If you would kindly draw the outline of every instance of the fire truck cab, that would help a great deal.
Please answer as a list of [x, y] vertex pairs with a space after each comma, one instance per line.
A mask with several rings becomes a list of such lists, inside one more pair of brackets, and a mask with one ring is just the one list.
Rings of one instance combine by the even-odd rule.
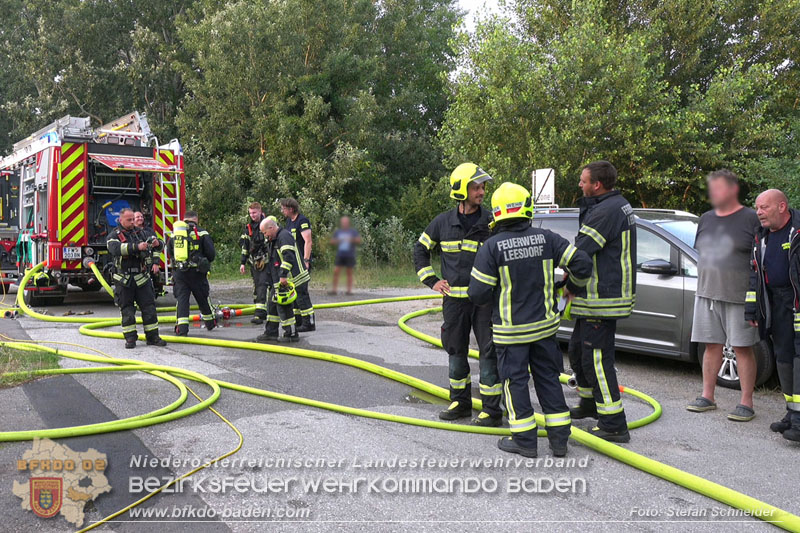
[[[134, 112], [96, 128], [91, 127], [89, 118], [64, 117], [14, 145], [12, 153], [0, 160], [0, 257], [4, 287], [18, 279], [33, 266], [45, 260], [45, 268], [27, 285], [25, 297], [29, 305], [60, 304], [66, 295], [69, 284], [87, 291], [97, 291], [101, 286], [88, 265], [95, 261], [107, 280], [111, 279], [113, 264], [107, 250], [106, 237], [117, 224], [120, 210], [127, 207], [144, 214], [146, 226], [151, 227], [160, 239], [166, 240], [175, 222], [185, 214], [185, 180], [181, 145], [175, 138], [163, 146], [151, 133], [145, 115]], [[160, 259], [161, 272], [153, 278], [158, 292], [171, 281], [170, 266], [162, 252]]]

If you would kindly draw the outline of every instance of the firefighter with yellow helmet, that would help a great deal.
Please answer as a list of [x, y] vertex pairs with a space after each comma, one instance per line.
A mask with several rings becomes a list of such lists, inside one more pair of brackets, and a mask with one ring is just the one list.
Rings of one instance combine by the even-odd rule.
[[[491, 307], [474, 305], [467, 297], [467, 290], [476, 254], [483, 243], [492, 234], [489, 225], [492, 216], [482, 205], [485, 195], [487, 182], [493, 180], [490, 175], [473, 163], [462, 163], [450, 175], [450, 196], [459, 203], [455, 208], [440, 214], [431, 222], [415, 244], [414, 253], [415, 268], [421, 282], [443, 295], [443, 323], [440, 338], [449, 358], [450, 406], [438, 414], [443, 421], [470, 417], [472, 413], [471, 378], [468, 356], [471, 330], [475, 333], [480, 353], [480, 392], [483, 408], [473, 423], [480, 426], [496, 427], [502, 424], [500, 401], [502, 392], [497, 370], [497, 361], [491, 333]], [[441, 253], [441, 278], [436, 275], [431, 265], [431, 253], [438, 249]]]
[[186, 211], [183, 221], [176, 221], [173, 226], [173, 234], [167, 245], [167, 252], [173, 263], [174, 271], [173, 277], [174, 285], [173, 292], [177, 302], [175, 333], [179, 336], [188, 336], [189, 324], [189, 298], [193, 295], [199, 307], [202, 319], [207, 330], [215, 329], [216, 321], [210, 299], [210, 289], [208, 278], [211, 262], [213, 262], [216, 254], [213, 241], [207, 231], [198, 227], [198, 214], [193, 211]]
[[592, 262], [588, 255], [557, 234], [547, 230], [532, 227], [533, 205], [530, 193], [520, 185], [505, 182], [493, 194], [491, 204], [496, 231], [477, 252], [468, 291], [470, 300], [477, 305], [491, 304], [493, 337], [512, 436], [501, 438], [497, 445], [501, 450], [529, 457], [537, 457], [537, 427], [529, 390], [529, 380], [532, 375], [538, 400], [542, 407], [551, 449], [555, 456], [566, 455], [571, 423], [570, 414], [559, 379], [563, 366], [563, 357], [555, 338], [561, 319], [556, 300], [555, 268], [561, 268], [568, 273], [567, 285], [571, 287], [586, 286], [592, 271]]
[[[298, 289], [309, 283], [310, 278], [294, 239], [288, 230], [280, 227], [275, 217], [269, 215], [260, 224], [260, 229], [268, 243], [267, 267], [269, 274], [269, 295], [267, 299], [267, 315], [265, 332], [257, 337], [260, 342], [297, 342], [299, 338], [293, 304], [298, 296]], [[279, 325], [284, 335], [280, 335]]]

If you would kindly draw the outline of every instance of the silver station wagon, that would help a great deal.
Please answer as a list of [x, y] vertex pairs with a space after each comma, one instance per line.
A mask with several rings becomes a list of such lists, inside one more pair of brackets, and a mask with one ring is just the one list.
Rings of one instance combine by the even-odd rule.
[[[616, 342], [617, 349], [628, 352], [701, 363], [704, 348], [691, 340], [694, 301], [697, 281], [697, 268], [698, 252], [693, 248], [699, 217], [689, 213], [670, 210], [634, 209], [637, 219], [637, 286], [636, 303], [632, 316], [618, 323]], [[533, 220], [533, 226], [551, 230], [573, 243], [578, 231], [578, 209], [553, 208], [537, 210]], [[755, 349], [758, 370], [756, 384], [760, 385], [771, 379], [776, 364], [769, 343], [762, 341]], [[724, 351], [723, 364], [718, 376], [718, 384], [731, 388], [739, 388], [739, 379], [734, 349], [727, 346]], [[574, 326], [570, 321], [563, 321], [557, 337], [562, 341], [568, 341]]]

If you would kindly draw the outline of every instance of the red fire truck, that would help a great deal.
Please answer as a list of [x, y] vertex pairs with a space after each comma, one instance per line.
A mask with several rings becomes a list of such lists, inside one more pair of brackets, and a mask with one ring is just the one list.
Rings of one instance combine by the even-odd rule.
[[[134, 112], [99, 127], [92, 127], [89, 118], [64, 117], [14, 145], [12, 153], [0, 160], [0, 256], [4, 288], [29, 268], [45, 260], [46, 266], [28, 287], [25, 297], [30, 306], [62, 303], [69, 284], [87, 291], [99, 290], [100, 284], [88, 266], [94, 260], [109, 280], [112, 266], [106, 245], [106, 237], [116, 225], [120, 210], [127, 207], [140, 211], [159, 238], [163, 239], [172, 229], [173, 223], [185, 214], [185, 182], [182, 149], [177, 139], [161, 145], [151, 133], [145, 115]], [[155, 281], [162, 286], [171, 283], [170, 266], [162, 253], [160, 278]]]

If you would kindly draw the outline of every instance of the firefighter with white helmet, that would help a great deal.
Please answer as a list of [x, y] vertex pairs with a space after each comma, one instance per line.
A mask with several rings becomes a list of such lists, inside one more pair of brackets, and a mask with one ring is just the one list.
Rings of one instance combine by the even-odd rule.
[[[450, 179], [450, 196], [459, 203], [455, 208], [440, 214], [431, 222], [415, 244], [414, 253], [415, 268], [422, 283], [443, 295], [443, 324], [441, 332], [442, 345], [449, 355], [450, 406], [438, 415], [442, 420], [454, 420], [472, 416], [471, 378], [468, 355], [471, 330], [475, 332], [480, 354], [480, 392], [483, 406], [474, 423], [480, 426], [500, 426], [502, 422], [500, 399], [502, 392], [497, 370], [497, 360], [491, 336], [491, 308], [474, 305], [466, 295], [475, 256], [482, 244], [492, 234], [489, 225], [491, 214], [482, 206], [487, 184], [493, 178], [474, 163], [462, 163], [452, 173]], [[436, 275], [431, 265], [431, 253], [437, 249], [441, 250], [441, 279]]]
[[505, 182], [493, 194], [491, 201], [496, 233], [487, 240], [477, 253], [468, 290], [469, 298], [477, 305], [491, 304], [493, 339], [498, 357], [498, 364], [512, 436], [501, 438], [497, 445], [501, 450], [529, 457], [537, 457], [537, 427], [528, 387], [530, 375], [544, 414], [549, 441], [554, 456], [566, 455], [571, 423], [570, 415], [559, 379], [563, 366], [563, 357], [555, 338], [561, 319], [556, 300], [555, 268], [563, 268], [568, 274], [568, 286], [585, 286], [592, 271], [592, 262], [588, 255], [574, 247], [566, 239], [551, 231], [532, 227], [530, 221], [533, 216], [533, 204], [530, 193], [520, 185]]

